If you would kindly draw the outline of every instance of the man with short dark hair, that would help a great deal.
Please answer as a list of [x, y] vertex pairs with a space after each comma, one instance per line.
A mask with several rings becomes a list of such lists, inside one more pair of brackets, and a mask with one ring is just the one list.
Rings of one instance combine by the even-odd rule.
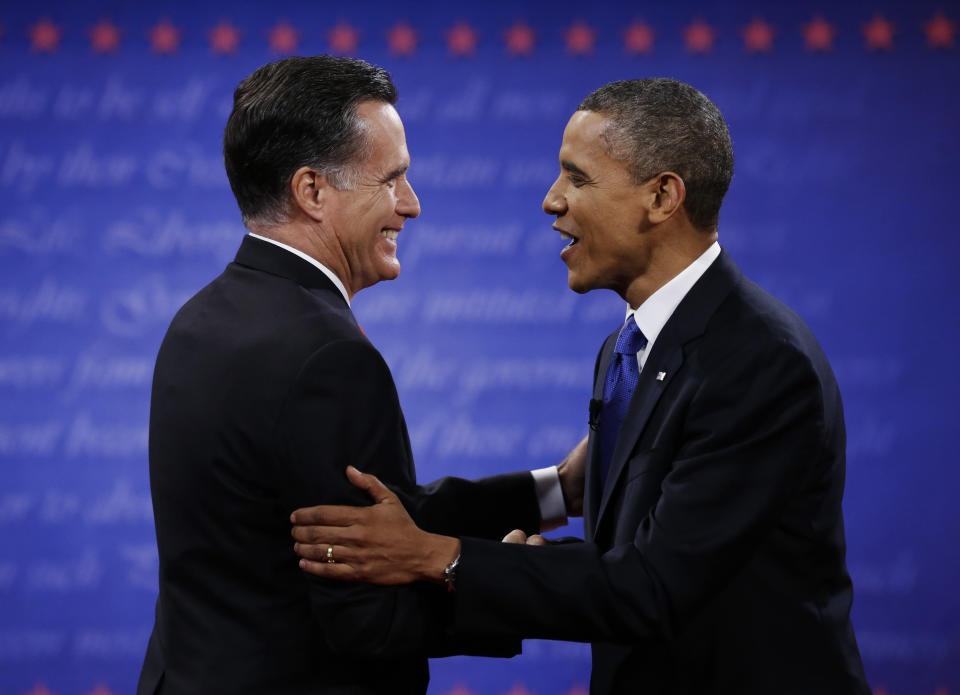
[[[559, 155], [561, 173], [544, 198], [543, 210], [556, 218], [554, 228], [570, 241], [561, 254], [573, 290], [613, 289], [628, 303], [626, 322], [603, 343], [595, 368], [584, 509], [586, 542], [552, 544], [519, 530], [507, 535], [508, 543], [425, 534], [416, 528], [390, 493], [371, 475], [349, 470], [350, 479], [378, 502], [367, 510], [320, 507], [295, 511], [295, 537], [304, 568], [323, 577], [391, 584], [413, 581], [439, 581], [456, 558], [454, 629], [468, 633], [593, 642], [592, 694], [866, 695], [868, 691], [849, 615], [853, 593], [846, 567], [841, 505], [845, 466], [845, 435], [841, 400], [830, 365], [809, 329], [795, 313], [744, 277], [717, 241], [718, 214], [734, 170], [730, 138], [718, 108], [694, 88], [674, 80], [647, 79], [611, 83], [589, 95], [567, 123]], [[335, 565], [313, 561], [330, 547], [338, 558]]]
[[498, 539], [515, 525], [533, 531], [550, 515], [538, 499], [539, 479], [526, 472], [470, 482], [447, 477], [425, 488], [417, 486], [407, 431], [389, 368], [358, 326], [349, 307], [355, 292], [398, 275], [397, 239], [407, 220], [420, 214], [419, 202], [406, 176], [410, 160], [388, 73], [356, 59], [323, 57], [283, 59], [257, 70], [239, 85], [224, 136], [224, 164], [249, 233], [232, 264], [176, 313], [159, 351], [152, 390], [149, 457], [159, 556], [159, 590], [156, 618], [138, 688], [138, 694], [228, 693], [234, 695], [424, 693], [428, 681], [426, 656], [456, 653], [516, 654], [519, 641], [467, 643], [443, 632], [446, 592], [440, 587], [381, 588], [327, 582], [299, 570], [290, 544], [289, 517], [293, 508], [318, 502], [363, 504], [366, 498], [343, 477], [348, 463], [373, 471], [392, 486], [424, 529]]

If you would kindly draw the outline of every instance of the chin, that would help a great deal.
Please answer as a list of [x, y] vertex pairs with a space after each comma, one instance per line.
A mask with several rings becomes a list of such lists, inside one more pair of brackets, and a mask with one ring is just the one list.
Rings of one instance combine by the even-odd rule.
[[382, 268], [381, 269], [379, 275], [379, 281], [395, 280], [400, 275], [401, 267], [399, 261], [395, 261]]
[[579, 294], [584, 294], [596, 288], [595, 287], [582, 279], [577, 277], [571, 270], [568, 274], [568, 285], [570, 289]]

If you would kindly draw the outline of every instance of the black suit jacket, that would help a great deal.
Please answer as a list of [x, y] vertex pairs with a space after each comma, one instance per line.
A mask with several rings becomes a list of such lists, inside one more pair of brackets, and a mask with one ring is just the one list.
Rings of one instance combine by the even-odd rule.
[[[616, 444], [606, 485], [599, 489], [596, 438], [591, 435], [585, 507], [585, 542], [541, 547], [508, 546], [464, 538], [456, 604], [456, 626], [481, 633], [594, 642], [591, 693], [778, 695], [868, 694], [849, 614], [853, 592], [846, 568], [841, 502], [845, 467], [845, 436], [841, 399], [830, 366], [807, 326], [792, 311], [744, 277], [724, 251], [684, 298], [652, 346]], [[606, 340], [597, 360], [594, 397], [599, 400], [617, 333]]]
[[299, 570], [288, 517], [295, 508], [318, 504], [370, 504], [369, 497], [348, 483], [344, 471], [349, 463], [393, 486], [421, 527], [437, 532], [498, 538], [518, 525], [533, 529], [540, 521], [530, 473], [500, 476], [473, 483], [448, 477], [425, 488], [417, 486], [408, 437], [396, 390], [386, 363], [362, 333], [342, 295], [318, 268], [275, 245], [248, 236], [225, 272], [186, 303], [173, 320], [158, 354], [152, 393], [149, 448], [151, 484], [160, 562], [160, 580], [155, 623], [137, 693], [187, 694], [423, 693], [428, 679], [426, 656], [462, 651], [504, 653], [503, 645], [458, 644], [442, 631], [449, 605], [442, 588], [426, 585], [386, 588], [322, 581]]

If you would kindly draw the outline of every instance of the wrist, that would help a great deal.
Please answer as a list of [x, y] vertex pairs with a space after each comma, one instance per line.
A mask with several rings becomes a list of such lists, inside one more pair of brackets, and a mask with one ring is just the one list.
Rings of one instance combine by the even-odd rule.
[[430, 534], [426, 564], [422, 567], [421, 578], [425, 581], [436, 583], [444, 583], [446, 578], [446, 569], [460, 557], [461, 547], [460, 539], [441, 535]]

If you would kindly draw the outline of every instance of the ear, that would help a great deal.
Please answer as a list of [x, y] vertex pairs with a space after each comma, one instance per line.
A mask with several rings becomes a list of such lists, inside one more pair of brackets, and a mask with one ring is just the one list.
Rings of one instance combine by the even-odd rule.
[[680, 176], [673, 172], [668, 171], [660, 174], [650, 181], [652, 202], [649, 211], [649, 221], [655, 224], [664, 222], [674, 216], [682, 207], [686, 193], [684, 181]]
[[321, 221], [323, 217], [324, 207], [331, 191], [332, 187], [325, 176], [308, 167], [304, 166], [297, 170], [291, 178], [290, 187], [291, 197], [295, 206], [310, 218], [316, 221]]

